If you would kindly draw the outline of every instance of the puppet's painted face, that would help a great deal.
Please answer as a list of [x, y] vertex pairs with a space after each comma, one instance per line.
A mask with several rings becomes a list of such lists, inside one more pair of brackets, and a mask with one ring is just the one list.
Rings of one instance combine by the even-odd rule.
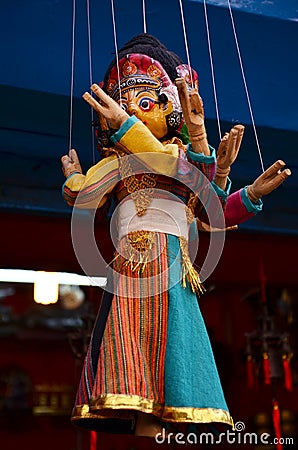
[[[123, 106], [129, 115], [136, 115], [150, 130], [155, 137], [162, 140], [167, 134], [172, 134], [179, 135], [184, 122], [177, 89], [160, 62], [147, 55], [138, 53], [129, 53], [119, 60], [117, 64], [113, 66], [109, 73], [107, 80], [105, 80], [105, 89], [108, 95]], [[185, 79], [189, 88], [192, 79], [196, 87], [198, 78], [196, 73], [184, 64], [182, 64], [176, 67], [177, 76]], [[158, 97], [159, 93], [162, 99]], [[118, 99], [121, 95], [121, 101]]]
[[146, 125], [154, 136], [158, 139], [162, 139], [168, 132], [166, 117], [173, 111], [172, 102], [167, 100], [163, 103], [161, 103], [155, 90], [148, 90], [140, 87], [122, 93], [121, 102], [118, 100], [122, 107], [126, 110], [129, 115], [134, 115]]

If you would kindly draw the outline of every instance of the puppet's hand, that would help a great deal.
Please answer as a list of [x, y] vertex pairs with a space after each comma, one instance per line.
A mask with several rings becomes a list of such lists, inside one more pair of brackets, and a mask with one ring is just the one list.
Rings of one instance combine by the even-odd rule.
[[236, 159], [239, 151], [243, 136], [244, 132], [244, 126], [239, 124], [234, 126], [229, 133], [225, 133], [219, 145], [217, 152], [217, 165], [219, 173], [229, 171], [231, 165]]
[[203, 103], [201, 98], [198, 93], [197, 89], [193, 88], [190, 93], [188, 92], [184, 78], [176, 78], [175, 83], [177, 88], [183, 115], [189, 134], [192, 144], [193, 150], [198, 153], [203, 153], [206, 155], [210, 155], [210, 152], [207, 140], [205, 127], [204, 122], [204, 114]]
[[75, 173], [79, 173], [82, 174], [82, 170], [76, 151], [73, 149], [71, 149], [68, 154], [61, 157], [62, 169], [64, 175], [67, 179], [71, 174]]
[[225, 133], [219, 145], [217, 152], [217, 165], [215, 177], [214, 181], [218, 186], [224, 190], [226, 188], [227, 178], [229, 174], [231, 165], [236, 159], [239, 151], [243, 136], [244, 132], [244, 126], [239, 124], [234, 126], [229, 133]]
[[262, 196], [270, 193], [280, 185], [287, 178], [291, 175], [291, 171], [288, 169], [284, 169], [285, 164], [282, 160], [278, 160], [256, 179], [253, 184], [247, 187], [247, 194], [250, 200], [256, 203]]
[[99, 102], [87, 92], [83, 93], [83, 97], [86, 102], [92, 106], [97, 113], [106, 119], [110, 127], [114, 129], [119, 129], [124, 122], [130, 117], [122, 108], [119, 104], [110, 97], [97, 85], [93, 84], [90, 89], [95, 93], [99, 100]]

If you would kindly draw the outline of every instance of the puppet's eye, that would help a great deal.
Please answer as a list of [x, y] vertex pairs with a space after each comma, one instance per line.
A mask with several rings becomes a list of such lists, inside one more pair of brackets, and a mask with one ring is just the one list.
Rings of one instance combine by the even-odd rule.
[[139, 105], [138, 105], [141, 110], [145, 112], [150, 111], [152, 109], [156, 102], [153, 99], [144, 97], [139, 101]]

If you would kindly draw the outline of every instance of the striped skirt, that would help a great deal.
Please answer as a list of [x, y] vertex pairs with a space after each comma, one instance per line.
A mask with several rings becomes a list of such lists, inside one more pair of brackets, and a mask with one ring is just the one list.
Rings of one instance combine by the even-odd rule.
[[85, 360], [71, 420], [78, 425], [86, 428], [105, 431], [132, 432], [136, 411], [153, 414], [165, 422], [201, 424], [219, 423], [229, 425], [233, 423], [226, 404], [208, 336], [198, 304], [197, 296], [192, 290], [188, 282], [185, 287], [181, 284], [182, 257], [179, 239], [175, 236], [158, 233], [153, 233], [153, 237], [145, 258], [136, 265], [125, 253], [128, 247], [127, 237], [122, 239], [120, 253], [114, 262], [114, 294], [101, 345], [96, 338], [97, 321], [95, 325]]

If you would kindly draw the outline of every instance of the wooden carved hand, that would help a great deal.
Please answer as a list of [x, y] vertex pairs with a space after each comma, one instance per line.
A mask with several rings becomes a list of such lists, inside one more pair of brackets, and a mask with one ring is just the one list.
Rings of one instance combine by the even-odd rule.
[[97, 84], [93, 84], [90, 89], [95, 93], [99, 100], [99, 102], [87, 92], [83, 93], [83, 97], [86, 102], [93, 107], [96, 112], [101, 116], [105, 118], [111, 128], [118, 130], [124, 122], [129, 118], [129, 115], [123, 110], [121, 106], [104, 92]]
[[225, 189], [228, 175], [230, 171], [230, 167], [236, 159], [238, 155], [244, 132], [244, 126], [239, 124], [231, 129], [229, 133], [225, 133], [219, 145], [217, 152], [217, 165], [215, 177], [215, 182], [220, 188]]
[[67, 179], [72, 173], [82, 173], [82, 169], [80, 164], [79, 159], [75, 150], [71, 149], [68, 154], [61, 157], [62, 169], [64, 175]]
[[193, 151], [197, 153], [203, 153], [210, 156], [210, 152], [208, 144], [204, 122], [204, 114], [203, 103], [197, 89], [193, 88], [190, 93], [188, 92], [184, 78], [176, 78], [175, 83], [177, 88], [183, 115], [189, 134], [192, 144]]
[[285, 161], [279, 160], [272, 165], [253, 182], [253, 184], [247, 187], [247, 194], [251, 201], [256, 203], [262, 196], [270, 193], [285, 181], [291, 174], [290, 169], [285, 169]]

